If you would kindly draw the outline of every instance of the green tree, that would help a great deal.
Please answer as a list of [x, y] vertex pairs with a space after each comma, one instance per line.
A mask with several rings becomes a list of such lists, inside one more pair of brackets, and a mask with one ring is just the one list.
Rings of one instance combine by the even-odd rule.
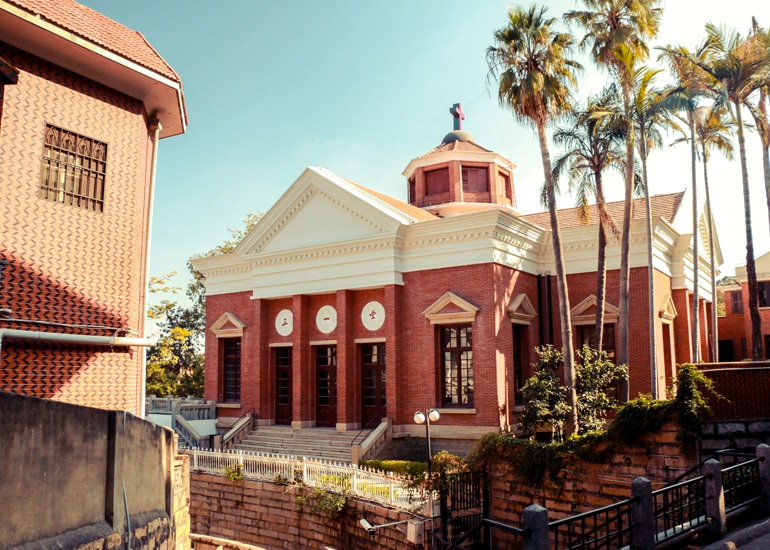
[[[186, 289], [187, 305], [166, 298], [151, 306], [148, 311], [148, 316], [158, 322], [160, 334], [157, 344], [147, 349], [147, 392], [161, 396], [179, 396], [190, 395], [203, 397], [204, 376], [205, 290], [202, 276], [192, 266], [189, 260], [187, 266], [191, 276]], [[244, 220], [242, 228], [228, 229], [230, 236], [222, 243], [200, 256], [212, 256], [231, 252], [248, 232], [254, 227], [261, 217], [261, 213], [249, 213]], [[159, 277], [151, 277], [149, 292], [176, 295], [182, 290], [168, 282], [177, 272], [172, 272]]]
[[756, 362], [762, 359], [763, 353], [757, 279], [751, 221], [751, 211], [742, 108], [746, 106], [752, 94], [770, 82], [770, 53], [763, 40], [743, 38], [740, 33], [721, 28], [709, 23], [705, 27], [711, 45], [707, 60], [703, 61], [681, 52], [675, 54], [697, 66], [713, 77], [719, 95], [717, 99], [719, 105], [728, 104], [737, 135], [744, 203], [744, 216], [746, 235], [746, 265], [749, 293], [749, 309], [752, 331], [752, 357]]
[[[575, 73], [581, 66], [568, 57], [573, 46], [573, 36], [555, 30], [556, 19], [546, 17], [547, 8], [533, 5], [529, 8], [514, 7], [508, 12], [508, 24], [494, 33], [494, 45], [487, 48], [487, 59], [491, 77], [497, 81], [499, 103], [510, 108], [518, 120], [533, 125], [537, 132], [546, 187], [558, 291], [562, 342], [564, 358], [564, 376], [569, 387], [574, 387], [574, 357], [568, 291], [561, 236], [558, 222], [553, 175], [545, 126], [556, 117], [571, 110], [570, 86], [576, 84]], [[568, 401], [571, 410], [567, 426], [567, 433], [577, 432], [577, 417], [576, 396], [572, 388]]]
[[581, 218], [587, 220], [589, 213], [588, 196], [594, 194], [598, 216], [598, 249], [597, 254], [596, 319], [593, 346], [597, 349], [602, 349], [603, 338], [606, 284], [606, 251], [609, 233], [617, 236], [621, 233], [606, 206], [603, 177], [603, 171], [612, 168], [623, 171], [624, 161], [621, 146], [625, 138], [624, 126], [609, 118], [596, 118], [596, 112], [616, 111], [619, 98], [615, 86], [609, 86], [598, 96], [590, 98], [586, 109], [581, 112], [575, 112], [568, 115], [569, 125], [558, 129], [553, 136], [554, 144], [564, 148], [565, 152], [555, 160], [553, 167], [554, 180], [556, 187], [564, 174], [568, 178], [571, 189], [576, 189], [576, 202], [581, 209]]
[[664, 48], [662, 56], [667, 59], [676, 82], [674, 86], [666, 90], [664, 102], [668, 108], [684, 112], [683, 118], [688, 128], [687, 140], [690, 145], [691, 173], [693, 246], [693, 297], [692, 301], [691, 354], [693, 362], [700, 362], [700, 343], [699, 250], [699, 230], [697, 172], [697, 147], [695, 131], [695, 113], [700, 101], [711, 92], [708, 80], [710, 77], [697, 66], [686, 60], [691, 57], [702, 63], [706, 61], [711, 47], [711, 39], [707, 38], [693, 53], [683, 46], [668, 46]]
[[[646, 41], [658, 34], [662, 10], [659, 6], [659, 0], [581, 0], [586, 9], [567, 12], [564, 17], [568, 22], [578, 24], [586, 33], [580, 43], [581, 49], [589, 48], [591, 57], [595, 63], [606, 68], [616, 76], [621, 86], [624, 111], [630, 119], [631, 105], [632, 77], [627, 68], [634, 65], [628, 59], [643, 61], [650, 55]], [[635, 183], [634, 164], [635, 133], [633, 125], [629, 125], [626, 140], [624, 215], [622, 230], [619, 299], [620, 314], [618, 336], [618, 358], [621, 363], [627, 364], [629, 356], [629, 322], [630, 242], [633, 214], [633, 195]], [[624, 383], [621, 388], [622, 398], [627, 402], [629, 395], [628, 384]]]
[[[708, 220], [709, 249], [710, 261], [710, 278], [712, 297], [715, 307], [712, 317], [712, 357], [715, 362], [719, 362], [718, 347], [718, 330], [717, 315], [719, 308], [719, 297], [716, 290], [716, 277], [714, 252], [713, 220], [708, 172], [708, 163], [711, 151], [715, 150], [724, 154], [727, 159], [733, 160], [733, 147], [730, 137], [733, 127], [724, 109], [702, 106], [695, 111], [695, 136], [703, 164], [704, 182]], [[724, 308], [723, 297], [722, 298], [722, 308]]]

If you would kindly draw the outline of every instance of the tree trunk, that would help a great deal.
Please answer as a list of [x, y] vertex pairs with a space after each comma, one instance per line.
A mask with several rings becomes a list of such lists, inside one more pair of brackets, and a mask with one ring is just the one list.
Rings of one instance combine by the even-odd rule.
[[594, 341], [593, 344], [596, 350], [603, 350], [603, 331], [604, 323], [606, 284], [606, 261], [607, 231], [605, 225], [605, 221], [609, 215], [606, 210], [601, 171], [599, 170], [594, 172], [597, 203], [597, 208], [599, 215], [599, 228], [597, 262], [596, 315]]
[[708, 217], [709, 250], [710, 262], [710, 278], [712, 298], [712, 315], [711, 320], [712, 344], [711, 348], [712, 354], [711, 360], [714, 362], [719, 362], [718, 345], [717, 302], [714, 249], [713, 226], [713, 221], [710, 197], [710, 192], [707, 167], [708, 157], [705, 144], [702, 143], [703, 168], [704, 174], [704, 182], [706, 202], [706, 209]]
[[740, 160], [741, 164], [742, 179], [744, 202], [744, 215], [746, 230], [746, 265], [749, 293], [749, 309], [751, 325], [752, 351], [752, 360], [757, 361], [762, 360], [763, 346], [761, 339], [761, 319], [759, 314], [758, 289], [753, 243], [749, 186], [745, 146], [745, 140], [740, 103], [734, 100], [734, 106], [737, 118], [737, 128]]
[[653, 244], [652, 221], [647, 165], [647, 159], [646, 140], [643, 128], [639, 137], [639, 146], [642, 165], [645, 203], [646, 207], [647, 251], [648, 273], [648, 312], [649, 318], [650, 348], [651, 394], [654, 399], [659, 399], [658, 380], [657, 351], [656, 322], [657, 314], [655, 300], [655, 287], [653, 257]]
[[768, 119], [767, 108], [766, 102], [767, 98], [766, 90], [763, 86], [760, 90], [758, 106], [759, 111], [764, 119], [765, 127], [765, 133], [760, 133], [760, 137], [762, 142], [763, 172], [768, 212], [770, 215], [770, 119]]
[[[619, 315], [618, 360], [620, 364], [626, 364], [630, 375], [633, 367], [629, 364], [629, 290], [630, 268], [630, 239], [632, 228], [633, 215], [634, 159], [634, 131], [633, 124], [629, 124], [628, 133], [626, 139], [626, 161], [624, 211], [621, 246], [621, 257], [619, 279]], [[630, 84], [623, 81], [622, 90], [625, 114], [629, 116], [631, 111]], [[619, 396], [622, 402], [629, 401], [629, 388], [628, 377], [619, 383]]]
[[690, 132], [691, 153], [692, 199], [693, 275], [693, 292], [691, 340], [691, 360], [694, 364], [700, 361], [700, 339], [699, 328], [700, 324], [699, 315], [699, 245], [698, 215], [697, 192], [696, 163], [696, 154], [694, 120], [693, 112], [690, 108], [688, 111], [688, 121]]
[[558, 223], [553, 176], [544, 123], [538, 122], [537, 128], [546, 185], [552, 237], [554, 260], [556, 272], [560, 315], [565, 384], [570, 390], [568, 394], [568, 404], [570, 408], [570, 413], [567, 420], [566, 437], [578, 432], [577, 400], [575, 387], [574, 356], [568, 288], [561, 241], [560, 229]]

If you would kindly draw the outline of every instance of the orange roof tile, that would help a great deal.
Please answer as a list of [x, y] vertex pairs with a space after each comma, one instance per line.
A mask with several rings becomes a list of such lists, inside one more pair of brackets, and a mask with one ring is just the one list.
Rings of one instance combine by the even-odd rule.
[[[650, 197], [652, 216], [653, 220], [662, 217], [671, 224], [681, 203], [684, 192], [675, 193]], [[593, 225], [598, 223], [598, 214], [595, 205], [589, 205], [589, 218], [587, 223], [581, 222], [578, 207], [557, 210], [560, 227], [565, 228], [577, 227], [583, 225]], [[548, 211], [539, 213], [522, 215], [521, 218], [546, 229], [550, 228], [550, 219]], [[623, 201], [607, 203], [607, 210], [620, 228], [623, 218]], [[634, 206], [634, 219], [641, 219], [646, 217], [645, 199], [635, 199]]]
[[457, 140], [449, 143], [443, 143], [430, 151], [416, 158], [422, 158], [433, 154], [450, 151], [484, 152], [493, 152], [471, 141], [464, 142], [464, 141]]
[[49, 22], [170, 79], [180, 83], [179, 76], [147, 41], [141, 33], [130, 29], [115, 21], [95, 11], [72, 0], [7, 0], [10, 4], [41, 17]]
[[346, 180], [371, 196], [388, 205], [419, 221], [427, 221], [439, 219], [438, 217], [420, 208], [404, 202], [384, 194], [365, 187], [348, 180]]

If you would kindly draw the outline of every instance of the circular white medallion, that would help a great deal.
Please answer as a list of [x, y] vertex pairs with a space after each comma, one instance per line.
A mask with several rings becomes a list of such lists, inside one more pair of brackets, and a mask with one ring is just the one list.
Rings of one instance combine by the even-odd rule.
[[324, 334], [328, 334], [334, 331], [337, 325], [337, 313], [334, 307], [329, 305], [325, 305], [320, 308], [316, 317], [316, 324], [318, 329]]
[[383, 326], [385, 319], [385, 309], [383, 305], [376, 301], [371, 301], [364, 306], [361, 313], [361, 319], [364, 327], [371, 331], [375, 331]]
[[293, 315], [292, 311], [288, 309], [283, 309], [285, 310], [280, 311], [276, 318], [275, 323], [275, 328], [279, 335], [284, 336], [288, 336], [292, 333], [293, 329]]

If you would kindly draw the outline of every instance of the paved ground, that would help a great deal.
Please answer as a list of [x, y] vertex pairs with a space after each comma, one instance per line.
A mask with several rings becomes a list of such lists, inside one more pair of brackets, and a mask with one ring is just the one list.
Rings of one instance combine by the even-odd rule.
[[770, 519], [766, 519], [759, 522], [749, 525], [744, 528], [727, 535], [720, 541], [701, 547], [693, 546], [692, 549], [699, 548], [703, 550], [770, 550]]

